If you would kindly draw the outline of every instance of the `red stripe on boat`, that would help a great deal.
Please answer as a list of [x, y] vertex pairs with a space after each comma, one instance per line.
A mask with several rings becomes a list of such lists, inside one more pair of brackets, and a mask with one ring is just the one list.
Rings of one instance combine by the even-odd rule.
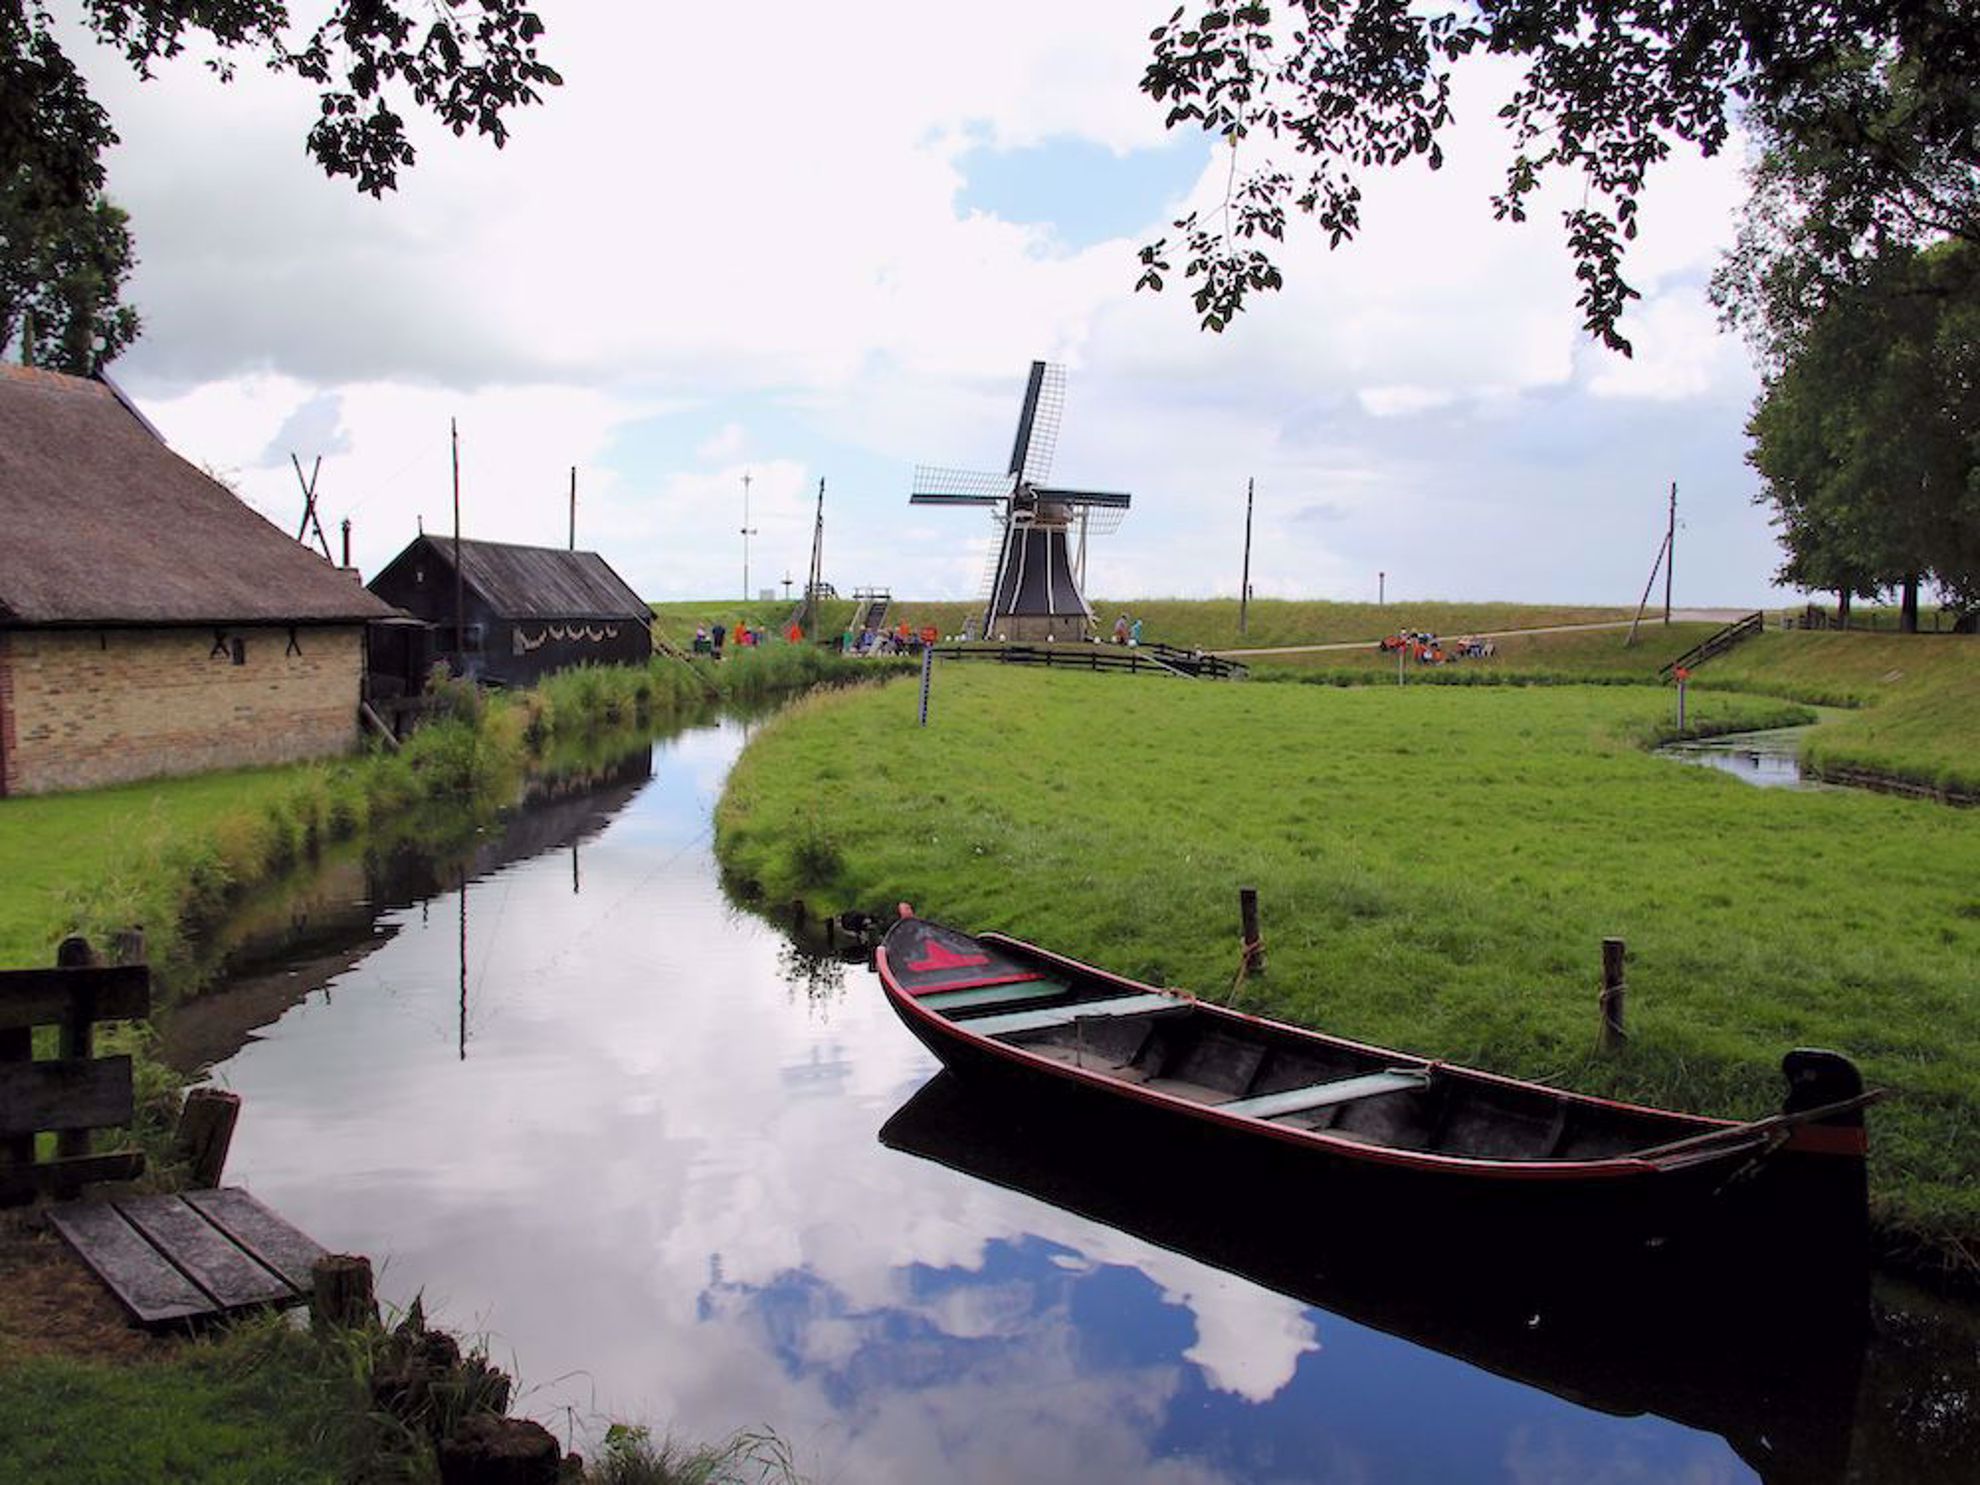
[[911, 973], [921, 974], [944, 970], [986, 966], [991, 963], [990, 957], [984, 953], [960, 954], [931, 938], [927, 942], [927, 953], [925, 958], [907, 963], [904, 967]]
[[1815, 1124], [1807, 1124], [1794, 1128], [1785, 1142], [1785, 1148], [1804, 1153], [1862, 1158], [1867, 1154], [1867, 1131], [1864, 1127]]
[[942, 981], [914, 987], [903, 987], [911, 995], [916, 997], [953, 991], [1044, 980], [1046, 976], [1036, 972], [1022, 972], [1002, 975], [981, 976], [973, 978]]

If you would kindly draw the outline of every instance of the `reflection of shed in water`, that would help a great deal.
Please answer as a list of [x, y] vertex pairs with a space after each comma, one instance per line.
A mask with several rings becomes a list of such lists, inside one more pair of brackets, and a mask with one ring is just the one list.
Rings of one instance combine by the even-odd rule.
[[[453, 670], [492, 684], [525, 687], [560, 669], [583, 663], [616, 664], [642, 663], [651, 655], [651, 611], [598, 553], [419, 535], [368, 584], [373, 593], [433, 626], [433, 655], [453, 660]], [[373, 638], [373, 667], [384, 663], [377, 646], [403, 642], [400, 636], [384, 633]], [[455, 546], [460, 554], [458, 589], [460, 634], [456, 632]]]
[[1311, 1305], [1594, 1410], [1627, 1417], [1647, 1413], [1718, 1434], [1771, 1485], [1841, 1485], [1849, 1465], [1853, 1411], [1863, 1362], [1866, 1308], [1861, 1287], [1849, 1283], [1829, 1297], [1773, 1284], [1749, 1271], [1664, 1270], [1654, 1254], [1629, 1271], [1515, 1271], [1496, 1250], [1488, 1267], [1468, 1249], [1463, 1212], [1339, 1209], [1324, 1223], [1288, 1219], [1297, 1205], [1240, 1161], [1196, 1161], [1192, 1149], [1137, 1144], [1134, 1124], [1101, 1117], [1086, 1124], [1040, 1118], [1040, 1111], [941, 1073], [898, 1110], [879, 1132], [882, 1143], [1080, 1215]]

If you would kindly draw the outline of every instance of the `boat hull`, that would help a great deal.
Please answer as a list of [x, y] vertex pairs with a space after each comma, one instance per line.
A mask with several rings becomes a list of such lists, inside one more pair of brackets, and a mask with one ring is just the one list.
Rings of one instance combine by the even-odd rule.
[[[1738, 1270], [1812, 1269], [1830, 1278], [1865, 1271], [1866, 1223], [1861, 1118], [1840, 1139], [1733, 1141], [1682, 1160], [1500, 1160], [1456, 1158], [1385, 1147], [1362, 1139], [1227, 1114], [1212, 1104], [1177, 1098], [970, 1028], [972, 1022], [931, 1012], [884, 943], [875, 961], [891, 1005], [910, 1031], [961, 1081], [1022, 1100], [1046, 1121], [1075, 1121], [1084, 1134], [1102, 1128], [1121, 1141], [1163, 1150], [1177, 1174], [1178, 1200], [1187, 1200], [1191, 1170], [1240, 1171], [1268, 1220], [1346, 1229], [1373, 1247], [1448, 1257], [1456, 1250], [1489, 1265], [1497, 1254], [1516, 1257], [1651, 1253], [1708, 1254]], [[1578, 1119], [1667, 1120], [1673, 1139], [1739, 1132], [1733, 1122], [1648, 1110], [1426, 1063], [1449, 1076], [1571, 1103]], [[1151, 989], [996, 935], [979, 941], [1002, 962], [1049, 969], [1090, 993]], [[1219, 1030], [1399, 1056], [1191, 1002], [1189, 1013], [1215, 1018]]]

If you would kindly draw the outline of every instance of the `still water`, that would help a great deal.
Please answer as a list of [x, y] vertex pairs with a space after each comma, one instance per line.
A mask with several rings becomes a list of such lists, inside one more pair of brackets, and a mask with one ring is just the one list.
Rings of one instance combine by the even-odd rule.
[[813, 1482], [1712, 1482], [1966, 1479], [1974, 1428], [1972, 1316], [1884, 1305], [1876, 1339], [1815, 1371], [1715, 1364], [1747, 1346], [1685, 1320], [1656, 1345], [1571, 1315], [1556, 1349], [1538, 1315], [1495, 1333], [1399, 1291], [1291, 1281], [1303, 1235], [1275, 1231], [1268, 1194], [1240, 1217], [1169, 1227], [1175, 1204], [1152, 1178], [1108, 1179], [1103, 1163], [962, 1097], [890, 1014], [864, 968], [808, 955], [724, 896], [711, 853], [710, 812], [748, 724], [731, 721], [689, 730], [544, 798], [450, 864], [408, 859], [328, 877], [288, 906], [284, 947], [202, 1006], [215, 1081], [246, 1100], [228, 1174], [332, 1249], [372, 1255], [384, 1297], [478, 1336], [521, 1380], [519, 1407], [583, 1449], [614, 1418], [712, 1441], [737, 1428], [774, 1427]]
[[1793, 789], [1818, 789], [1828, 786], [1804, 776], [1799, 759], [1800, 746], [1810, 728], [1799, 726], [1795, 727], [1750, 731], [1726, 736], [1673, 743], [1657, 748], [1658, 755], [1730, 773], [1754, 786]]

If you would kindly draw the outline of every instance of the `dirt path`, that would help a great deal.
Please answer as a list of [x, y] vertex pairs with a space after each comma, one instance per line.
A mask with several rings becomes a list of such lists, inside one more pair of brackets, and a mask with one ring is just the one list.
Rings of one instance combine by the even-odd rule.
[[[1377, 638], [1356, 641], [1260, 648], [1220, 649], [1214, 652], [1220, 656], [1236, 658], [1362, 650], [1380, 643]], [[1627, 629], [1634, 620], [1613, 620], [1498, 631], [1468, 631], [1481, 637], [1494, 639], [1518, 636], [1619, 629]], [[1729, 624], [1743, 618], [1754, 610], [1716, 609], [1673, 609], [1672, 622], [1700, 622]], [[1643, 621], [1646, 625], [1661, 621], [1646, 617]]]

